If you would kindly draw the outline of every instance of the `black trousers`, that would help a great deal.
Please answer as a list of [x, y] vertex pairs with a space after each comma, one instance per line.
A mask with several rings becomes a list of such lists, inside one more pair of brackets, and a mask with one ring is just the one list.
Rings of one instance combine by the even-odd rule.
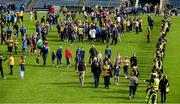
[[78, 35], [79, 39], [79, 42], [83, 42], [83, 35]]
[[94, 75], [94, 79], [95, 87], [97, 87], [99, 83], [99, 76], [101, 75]]
[[147, 40], [148, 44], [150, 41], [150, 37], [151, 36], [147, 35], [147, 38], [148, 42]]
[[10, 65], [10, 75], [13, 75], [13, 65]]
[[104, 76], [104, 82], [105, 88], [109, 88], [110, 80], [110, 76]]
[[129, 96], [134, 96], [136, 91], [136, 87], [134, 86], [129, 86]]
[[117, 37], [116, 37], [112, 39], [112, 41], [111, 45], [113, 45], [114, 42], [116, 46], [118, 39]]
[[3, 79], [4, 77], [3, 68], [1, 67], [0, 66], [0, 72]]
[[166, 99], [166, 91], [161, 91], [161, 103], [165, 103]]

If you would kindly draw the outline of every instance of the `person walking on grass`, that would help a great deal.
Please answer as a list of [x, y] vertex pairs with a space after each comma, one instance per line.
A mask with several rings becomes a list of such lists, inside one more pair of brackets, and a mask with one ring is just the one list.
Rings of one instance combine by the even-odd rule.
[[43, 65], [45, 66], [46, 65], [46, 61], [48, 54], [49, 48], [48, 50], [47, 46], [43, 45], [42, 49], [41, 50], [43, 61]]
[[131, 69], [133, 66], [137, 66], [137, 58], [134, 52], [131, 58], [130, 57]]
[[67, 48], [65, 51], [66, 64], [68, 66], [66, 67], [71, 66], [70, 59], [71, 61], [72, 55], [70, 48]]
[[148, 44], [149, 43], [150, 43], [151, 30], [149, 25], [147, 28], [146, 35]]
[[84, 86], [84, 79], [86, 68], [86, 64], [83, 59], [79, 62], [78, 66], [79, 78], [80, 82], [80, 86]]
[[25, 69], [24, 64], [25, 66], [25, 61], [24, 56], [21, 56], [19, 61], [20, 69], [20, 76], [22, 80], [24, 79], [24, 75]]
[[4, 60], [2, 54], [0, 54], [0, 71], [2, 78], [2, 79], [6, 79], [6, 77], [4, 75], [3, 71], [2, 62], [7, 60], [7, 56]]
[[129, 79], [130, 83], [129, 84], [129, 99], [134, 98], [136, 91], [138, 83], [138, 79], [134, 74], [134, 72], [131, 72], [131, 75]]
[[113, 70], [114, 68], [114, 84], [117, 85], [118, 85], [119, 80], [119, 76], [120, 66], [118, 63], [115, 63]]
[[124, 62], [123, 60], [124, 67], [123, 65], [124, 73], [125, 78], [127, 78], [129, 65], [130, 62], [127, 56], [126, 55]]
[[101, 72], [101, 66], [100, 62], [98, 62], [97, 60], [93, 62], [92, 67], [92, 72], [94, 76], [94, 80], [95, 88], [97, 88], [99, 84], [99, 79]]
[[53, 68], [55, 65], [55, 57], [56, 59], [55, 51], [52, 51], [51, 57], [52, 61]]
[[57, 67], [62, 66], [62, 60], [61, 62], [62, 58], [62, 46], [61, 46], [57, 49], [56, 53], [57, 61]]
[[14, 58], [12, 54], [10, 53], [8, 60], [8, 64], [10, 68], [10, 73], [8, 74], [13, 75], [13, 70], [14, 62]]
[[168, 93], [169, 89], [169, 83], [167, 78], [168, 77], [164, 75], [162, 79], [160, 81], [159, 85], [159, 89], [161, 93], [161, 103], [166, 103], [166, 94]]
[[110, 79], [111, 74], [110, 67], [110, 66], [107, 61], [105, 61], [103, 67], [102, 66], [103, 70], [104, 82], [104, 84], [106, 89], [109, 89]]

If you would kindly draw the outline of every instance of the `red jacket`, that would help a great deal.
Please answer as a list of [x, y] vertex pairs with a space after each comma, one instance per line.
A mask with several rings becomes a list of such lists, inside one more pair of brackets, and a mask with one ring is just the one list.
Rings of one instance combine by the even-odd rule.
[[65, 52], [65, 57], [68, 58], [72, 58], [72, 54], [69, 48], [67, 48]]

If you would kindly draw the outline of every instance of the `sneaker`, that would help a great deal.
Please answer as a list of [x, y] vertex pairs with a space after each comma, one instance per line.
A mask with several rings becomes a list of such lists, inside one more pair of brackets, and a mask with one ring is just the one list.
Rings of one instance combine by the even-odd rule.
[[5, 77], [1, 78], [4, 80], [7, 78]]
[[129, 96], [129, 100], [131, 100], [131, 96]]
[[127, 79], [127, 76], [124, 77]]

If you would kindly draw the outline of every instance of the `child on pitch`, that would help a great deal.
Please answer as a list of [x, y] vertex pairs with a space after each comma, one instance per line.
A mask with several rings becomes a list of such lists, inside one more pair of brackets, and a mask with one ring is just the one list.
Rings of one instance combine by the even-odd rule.
[[55, 57], [56, 59], [55, 51], [52, 51], [51, 60], [52, 58], [52, 64], [54, 68], [55, 65]]
[[38, 53], [36, 57], [36, 65], [39, 65], [40, 57], [40, 53]]
[[23, 81], [24, 77], [24, 73], [25, 69], [24, 64], [25, 64], [25, 60], [23, 56], [21, 56], [19, 61], [20, 69], [20, 76]]
[[119, 77], [119, 75], [120, 67], [118, 63], [115, 63], [114, 68], [114, 84], [117, 85], [118, 85]]
[[66, 67], [71, 66], [70, 61], [71, 57], [72, 59], [72, 54], [70, 48], [67, 48], [65, 51], [66, 64], [68, 66]]
[[76, 66], [78, 66], [81, 59], [79, 55], [77, 54], [76, 53], [75, 62], [75, 71], [78, 72], [78, 67]]

